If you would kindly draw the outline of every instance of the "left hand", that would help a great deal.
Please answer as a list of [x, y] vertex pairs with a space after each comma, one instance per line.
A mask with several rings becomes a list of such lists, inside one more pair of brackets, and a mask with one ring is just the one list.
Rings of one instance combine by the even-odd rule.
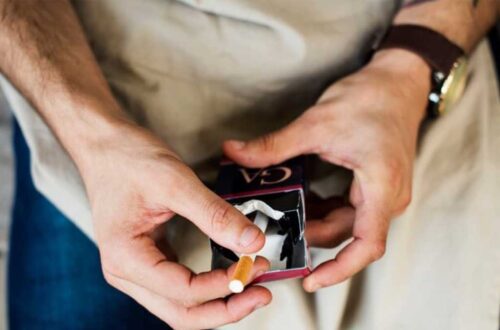
[[231, 158], [242, 165], [250, 167], [264, 167], [278, 163], [301, 154], [316, 154], [325, 161], [348, 168], [355, 173], [350, 192], [350, 201], [354, 208], [345, 207], [331, 211], [324, 219], [308, 222], [306, 234], [310, 244], [318, 246], [331, 246], [339, 243], [339, 237], [354, 237], [352, 241], [338, 253], [335, 258], [319, 265], [303, 282], [304, 288], [310, 292], [345, 280], [383, 256], [385, 250], [390, 220], [405, 209], [411, 201], [412, 170], [419, 127], [424, 116], [430, 84], [430, 69], [421, 58], [405, 50], [393, 49], [379, 52], [363, 69], [337, 82], [327, 89], [318, 102], [285, 128], [248, 142], [228, 141], [224, 142], [224, 151]]

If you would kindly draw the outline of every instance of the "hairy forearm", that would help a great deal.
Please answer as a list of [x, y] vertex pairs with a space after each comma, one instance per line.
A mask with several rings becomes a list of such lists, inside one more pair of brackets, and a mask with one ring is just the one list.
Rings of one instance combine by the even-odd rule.
[[107, 127], [114, 119], [122, 116], [120, 108], [114, 99], [90, 49], [77, 18], [69, 2], [65, 0], [40, 1], [36, 0], [0, 0], [0, 70], [33, 105], [73, 158], [79, 157], [78, 152], [83, 141], [89, 142], [93, 139], [99, 139], [98, 135], [107, 131]]
[[406, 6], [399, 12], [395, 19], [395, 24], [416, 24], [428, 27], [441, 33], [469, 53], [480, 40], [494, 24], [498, 17], [500, 2], [496, 0], [415, 0], [407, 2]]

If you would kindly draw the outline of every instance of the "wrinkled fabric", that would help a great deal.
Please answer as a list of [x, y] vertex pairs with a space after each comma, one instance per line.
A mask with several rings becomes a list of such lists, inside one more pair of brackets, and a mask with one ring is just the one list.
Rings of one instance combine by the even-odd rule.
[[[231, 1], [225, 0], [171, 1], [159, 0], [135, 1], [129, 0], [85, 1], [74, 2], [105, 75], [124, 108], [138, 123], [149, 128], [167, 142], [207, 182], [213, 179], [222, 141], [227, 138], [250, 138], [283, 126], [311, 105], [328, 83], [360, 67], [373, 44], [389, 25], [398, 1]], [[500, 110], [498, 90], [487, 45], [483, 43], [471, 59], [470, 80], [464, 96], [450, 113], [430, 125], [422, 137], [415, 166], [412, 203], [404, 214], [394, 221], [390, 233], [386, 256], [349, 281], [311, 295], [303, 291], [298, 280], [269, 283], [275, 297], [272, 304], [235, 325], [227, 325], [228, 329], [262, 328], [323, 329], [349, 328], [360, 329], [498, 329], [500, 293], [500, 252], [494, 240], [500, 232], [500, 172]], [[4, 79], [2, 85], [23, 131], [32, 154], [32, 172], [36, 187], [85, 233], [92, 237], [91, 215], [81, 180], [73, 164], [35, 111]], [[182, 261], [196, 270], [208, 270], [210, 262], [207, 238], [189, 223], [178, 219], [170, 238]], [[347, 182], [344, 177], [335, 175], [311, 186], [322, 196], [331, 195]], [[334, 256], [336, 250], [313, 250], [314, 264]]]
[[[284, 126], [313, 103], [329, 82], [357, 68], [363, 63], [373, 44], [386, 29], [397, 6], [397, 0], [351, 0], [280, 1], [222, 0], [211, 1], [123, 0], [89, 1], [82, 0], [73, 2], [106, 77], [125, 110], [140, 124], [149, 128], [168, 143], [204, 180], [209, 182], [214, 179], [221, 154], [221, 142], [228, 138], [251, 138]], [[36, 186], [42, 192], [89, 236], [93, 236], [89, 207], [81, 181], [74, 165], [41, 119], [23, 98], [4, 82], [4, 88], [33, 154], [33, 178]]]

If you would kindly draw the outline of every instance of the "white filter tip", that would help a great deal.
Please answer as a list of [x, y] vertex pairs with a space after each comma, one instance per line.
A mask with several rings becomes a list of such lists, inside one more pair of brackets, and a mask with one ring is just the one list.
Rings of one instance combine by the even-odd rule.
[[229, 288], [231, 292], [235, 293], [239, 293], [243, 292], [244, 288], [244, 286], [242, 282], [238, 280], [231, 280], [229, 284]]

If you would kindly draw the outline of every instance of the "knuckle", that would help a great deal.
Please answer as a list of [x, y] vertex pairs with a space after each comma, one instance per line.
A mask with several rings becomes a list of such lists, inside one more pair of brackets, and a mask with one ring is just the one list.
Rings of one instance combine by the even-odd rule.
[[212, 229], [216, 231], [223, 231], [228, 228], [230, 224], [231, 218], [230, 220], [231, 207], [229, 204], [223, 203], [218, 202], [220, 201], [216, 201], [209, 204], [208, 208], [208, 212], [211, 225]]
[[165, 169], [164, 173], [166, 174], [164, 177], [165, 181], [165, 185], [169, 187], [174, 187], [179, 184], [184, 183], [187, 179], [191, 179], [196, 177], [193, 171], [187, 166], [176, 159], [169, 162], [165, 164]]
[[116, 259], [110, 256], [108, 256], [102, 258], [102, 264], [103, 272], [104, 274], [108, 274], [108, 276], [119, 276], [123, 274], [123, 272], [122, 268], [118, 262], [114, 261]]
[[227, 323], [229, 324], [233, 324], [238, 322], [244, 318], [244, 315], [230, 314], [230, 316]]
[[203, 329], [203, 328], [200, 324], [201, 321], [197, 312], [197, 311], [192, 308], [188, 307], [189, 308], [182, 308], [182, 310], [177, 313], [176, 318], [176, 323], [180, 326], [174, 327], [172, 326], [173, 329], [186, 329], [184, 330], [193, 329]]
[[388, 187], [390, 187], [392, 191], [399, 191], [403, 183], [403, 166], [399, 160], [393, 159], [389, 159], [384, 161], [383, 166], [383, 177]]
[[272, 151], [275, 149], [276, 143], [276, 138], [274, 134], [266, 134], [260, 139], [259, 140], [260, 147], [264, 150], [268, 151]]
[[386, 249], [386, 242], [384, 241], [376, 241], [378, 242], [374, 242], [371, 247], [371, 257], [372, 261], [374, 261], [378, 260], [384, 256]]
[[193, 314], [191, 309], [179, 306], [171, 316], [167, 323], [173, 329], [196, 329], [200, 327], [195, 326], [196, 317]]
[[186, 323], [179, 322], [181, 321], [177, 319], [172, 319], [170, 320], [163, 320], [173, 329], [188, 329]]
[[101, 257], [101, 265], [103, 272], [114, 278], [126, 278], [128, 270], [128, 263], [124, 263], [123, 260], [127, 260], [128, 258], [123, 250], [115, 246], [112, 246], [107, 248], [101, 249], [100, 255]]
[[105, 279], [106, 283], [114, 287], [116, 283], [115, 282], [114, 276], [110, 274], [107, 270], [103, 269], [102, 271], [104, 279]]
[[243, 319], [245, 315], [244, 313], [238, 313], [233, 310], [230, 308], [226, 307], [227, 315], [225, 322], [227, 324], [231, 324], [236, 323]]
[[399, 215], [405, 211], [411, 203], [412, 199], [412, 196], [411, 189], [405, 189], [401, 194], [401, 195], [398, 202], [395, 206], [395, 215]]
[[181, 306], [185, 308], [191, 308], [197, 306], [202, 302], [197, 300], [191, 297], [186, 297], [181, 300], [177, 300], [176, 303]]
[[398, 178], [402, 175], [402, 171], [403, 167], [401, 163], [398, 159], [390, 158], [389, 158], [385, 161], [384, 165], [389, 176], [389, 178]]
[[407, 208], [410, 204], [412, 200], [412, 195], [411, 191], [408, 191], [403, 194], [403, 195], [401, 203], [402, 209], [403, 210]]

